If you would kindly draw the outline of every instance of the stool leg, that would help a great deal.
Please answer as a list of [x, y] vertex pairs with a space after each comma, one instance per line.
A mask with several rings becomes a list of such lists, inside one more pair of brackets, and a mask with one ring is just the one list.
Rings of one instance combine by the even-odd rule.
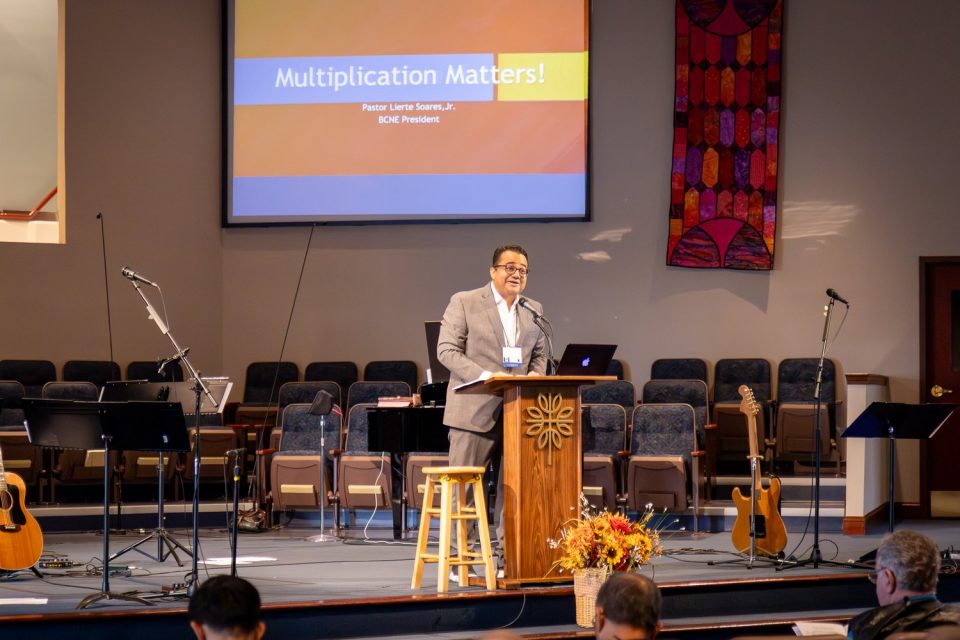
[[491, 591], [496, 589], [496, 572], [493, 561], [489, 528], [487, 521], [485, 499], [482, 489], [482, 475], [474, 477], [469, 483], [474, 486], [474, 503], [477, 513], [477, 525], [479, 532], [480, 546], [485, 569], [485, 576], [486, 588]]
[[[469, 552], [468, 545], [469, 543], [467, 533], [467, 521], [462, 518], [457, 518], [457, 559], [461, 561], [466, 560]], [[458, 482], [457, 492], [457, 508], [456, 513], [461, 515], [468, 512], [466, 495], [467, 491], [467, 484], [463, 482]], [[464, 587], [469, 586], [469, 565], [462, 564], [458, 566], [458, 582], [459, 586]]]
[[424, 500], [421, 512], [413, 576], [411, 584], [411, 589], [420, 589], [422, 582], [422, 577], [424, 565], [424, 556], [427, 552], [427, 547], [431, 518], [429, 511], [433, 506], [433, 489], [434, 481], [432, 476], [427, 475], [425, 483], [425, 491]]
[[448, 589], [449, 568], [451, 536], [452, 508], [453, 504], [452, 497], [452, 481], [447, 477], [440, 478], [441, 488], [440, 534], [438, 554], [438, 593], [446, 593]]

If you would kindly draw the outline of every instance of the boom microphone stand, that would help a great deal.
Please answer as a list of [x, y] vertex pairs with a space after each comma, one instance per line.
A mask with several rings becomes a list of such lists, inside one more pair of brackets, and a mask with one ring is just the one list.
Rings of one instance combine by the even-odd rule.
[[192, 596], [198, 582], [198, 554], [199, 541], [198, 537], [200, 453], [200, 422], [202, 398], [205, 394], [214, 405], [218, 404], [216, 399], [188, 358], [187, 354], [189, 350], [181, 348], [165, 323], [144, 293], [141, 291], [140, 282], [161, 289], [157, 284], [141, 276], [128, 267], [124, 267], [120, 273], [129, 279], [144, 302], [150, 319], [154, 320], [160, 330], [170, 341], [175, 350], [176, 356], [185, 366], [190, 377], [194, 380], [195, 406], [195, 427], [193, 437], [193, 468], [194, 488], [192, 506], [193, 525], [192, 530], [192, 556], [191, 571], [187, 579], [188, 586], [186, 596]]
[[814, 501], [814, 541], [809, 557], [803, 560], [785, 561], [777, 567], [777, 571], [810, 565], [815, 569], [820, 565], [850, 567], [849, 563], [829, 561], [823, 561], [819, 543], [820, 497], [821, 465], [822, 404], [821, 396], [823, 373], [829, 328], [834, 304], [838, 300], [849, 306], [833, 289], [828, 289], [827, 294], [830, 299], [825, 311], [825, 319], [822, 336], [822, 346], [817, 371], [814, 395], [815, 405], [815, 478]]

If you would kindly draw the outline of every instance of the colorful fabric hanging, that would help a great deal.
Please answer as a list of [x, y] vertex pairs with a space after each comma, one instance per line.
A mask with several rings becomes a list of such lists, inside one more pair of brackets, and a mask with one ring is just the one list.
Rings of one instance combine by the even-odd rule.
[[777, 210], [777, 167], [781, 80], [782, 0], [676, 0], [676, 81], [674, 111], [674, 137], [667, 265], [683, 267], [770, 270], [773, 264]]

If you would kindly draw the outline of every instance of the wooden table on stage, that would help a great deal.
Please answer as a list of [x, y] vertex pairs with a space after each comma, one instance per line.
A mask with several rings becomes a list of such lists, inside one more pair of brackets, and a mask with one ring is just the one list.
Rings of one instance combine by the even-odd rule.
[[548, 539], [557, 539], [564, 525], [578, 518], [582, 467], [579, 386], [615, 380], [615, 376], [495, 376], [457, 391], [463, 393], [475, 392], [481, 389], [503, 395], [504, 509], [504, 579], [498, 582], [500, 588], [513, 588], [532, 583], [570, 581], [570, 576], [559, 576], [554, 568], [561, 551], [549, 548]]

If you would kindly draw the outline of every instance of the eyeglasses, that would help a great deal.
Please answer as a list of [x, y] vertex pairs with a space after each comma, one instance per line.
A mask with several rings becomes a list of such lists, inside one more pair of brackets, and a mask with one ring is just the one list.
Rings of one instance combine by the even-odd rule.
[[868, 580], [873, 584], [876, 584], [878, 579], [879, 574], [886, 570], [885, 568], [879, 568], [875, 570], [868, 573], [867, 576]]
[[494, 265], [493, 267], [494, 269], [501, 268], [509, 275], [513, 275], [515, 273], [519, 273], [520, 277], [527, 277], [529, 272], [527, 268], [523, 267], [519, 267], [511, 263], [510, 264], [500, 265]]

